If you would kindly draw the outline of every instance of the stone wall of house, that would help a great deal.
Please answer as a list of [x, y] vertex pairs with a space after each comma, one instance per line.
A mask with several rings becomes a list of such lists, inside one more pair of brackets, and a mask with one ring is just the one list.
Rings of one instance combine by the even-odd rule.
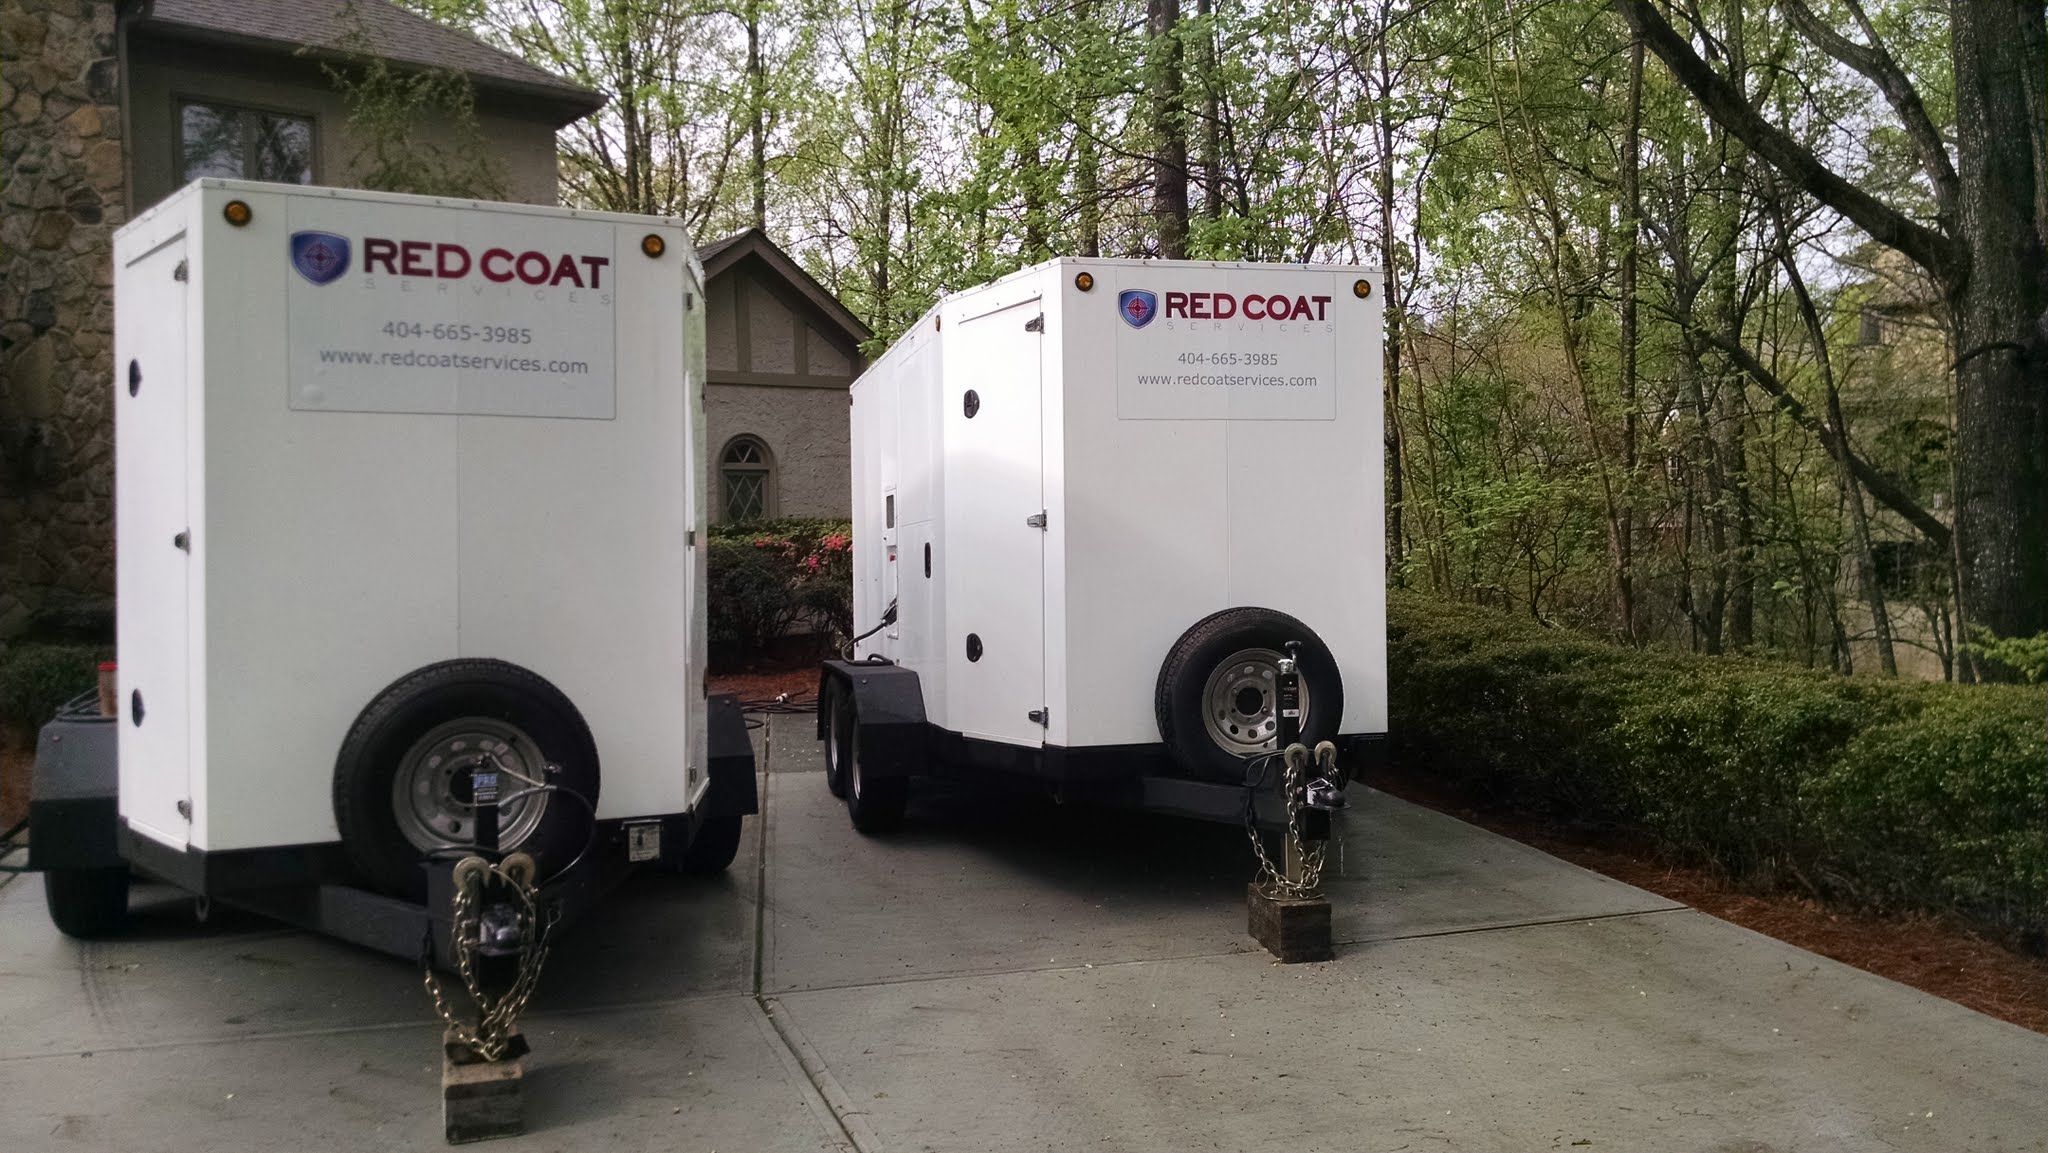
[[110, 623], [113, 582], [112, 481], [112, 233], [126, 218], [115, 4], [110, 0], [10, 0], [0, 11], [0, 261], [0, 638], [18, 635], [35, 624], [93, 631]]

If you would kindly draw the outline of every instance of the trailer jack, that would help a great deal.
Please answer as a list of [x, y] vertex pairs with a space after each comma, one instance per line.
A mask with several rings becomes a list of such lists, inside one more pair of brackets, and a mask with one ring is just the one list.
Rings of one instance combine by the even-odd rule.
[[[1332, 814], [1348, 805], [1334, 744], [1323, 740], [1312, 750], [1300, 742], [1301, 706], [1297, 642], [1289, 642], [1277, 668], [1277, 745], [1284, 772], [1280, 783], [1286, 810], [1283, 863], [1276, 865], [1266, 852], [1262, 836], [1248, 813], [1247, 828], [1260, 864], [1259, 876], [1247, 886], [1248, 922], [1251, 934], [1281, 962], [1325, 960], [1332, 958], [1330, 906], [1320, 887], [1332, 830]], [[1256, 775], [1261, 782], [1265, 774], [1263, 765]]]
[[529, 1051], [517, 1020], [535, 988], [548, 950], [549, 924], [540, 901], [535, 859], [516, 851], [495, 862], [487, 858], [498, 855], [498, 815], [502, 766], [487, 753], [470, 769], [477, 852], [453, 864], [450, 945], [455, 968], [476, 1014], [473, 1023], [452, 1009], [431, 963], [431, 948], [423, 958], [423, 983], [444, 1026], [442, 1079], [445, 1137], [452, 1144], [516, 1135], [523, 1130], [522, 1059]]

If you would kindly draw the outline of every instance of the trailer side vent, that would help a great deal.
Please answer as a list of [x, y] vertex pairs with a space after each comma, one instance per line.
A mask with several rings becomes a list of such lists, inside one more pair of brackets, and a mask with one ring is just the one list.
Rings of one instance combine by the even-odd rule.
[[966, 640], [966, 652], [970, 662], [978, 661], [983, 654], [983, 643], [977, 634], [970, 633]]

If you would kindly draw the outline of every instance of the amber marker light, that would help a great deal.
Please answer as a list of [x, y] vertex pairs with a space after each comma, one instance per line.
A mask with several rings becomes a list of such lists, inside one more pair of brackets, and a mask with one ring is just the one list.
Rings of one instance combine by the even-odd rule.
[[1080, 291], [1085, 292], [1092, 290], [1094, 283], [1094, 277], [1088, 272], [1084, 271], [1077, 274], [1074, 279], [1074, 284]]
[[1365, 279], [1359, 279], [1354, 282], [1353, 289], [1354, 295], [1361, 299], [1368, 297], [1371, 292], [1371, 285], [1369, 281]]
[[253, 215], [252, 210], [246, 202], [238, 199], [228, 201], [223, 209], [223, 217], [231, 226], [240, 227], [247, 225], [251, 220]]
[[640, 246], [642, 253], [650, 258], [659, 258], [665, 253], [665, 242], [662, 237], [656, 234], [647, 234], [641, 239]]

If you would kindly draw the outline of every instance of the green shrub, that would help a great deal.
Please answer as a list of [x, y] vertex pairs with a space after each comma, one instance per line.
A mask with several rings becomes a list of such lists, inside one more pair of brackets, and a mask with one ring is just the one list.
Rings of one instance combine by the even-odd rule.
[[818, 518], [790, 518], [735, 525], [713, 525], [708, 535], [707, 590], [710, 641], [748, 653], [764, 650], [802, 623], [843, 637], [852, 635], [851, 527], [847, 522]]
[[1718, 867], [1742, 883], [1795, 890], [1880, 911], [1945, 911], [2001, 935], [2039, 934], [2048, 924], [2048, 696], [2039, 688], [1854, 679], [1739, 658], [1639, 652], [1487, 610], [1396, 592], [1389, 602], [1390, 731], [1399, 764], [1438, 779], [1479, 803], [1648, 836], [1679, 859]]
[[104, 652], [96, 646], [65, 644], [27, 643], [14, 645], [0, 653], [0, 722], [21, 737], [31, 736], [64, 702], [95, 687], [98, 664]]

